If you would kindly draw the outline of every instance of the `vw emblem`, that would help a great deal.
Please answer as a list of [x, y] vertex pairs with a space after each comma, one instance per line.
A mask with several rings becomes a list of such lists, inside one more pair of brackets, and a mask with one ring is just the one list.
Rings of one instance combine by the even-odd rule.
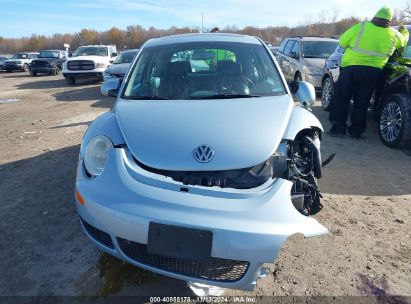
[[209, 162], [213, 159], [214, 155], [214, 151], [212, 147], [208, 145], [204, 144], [199, 146], [194, 149], [193, 154], [195, 160], [201, 163], [205, 163]]

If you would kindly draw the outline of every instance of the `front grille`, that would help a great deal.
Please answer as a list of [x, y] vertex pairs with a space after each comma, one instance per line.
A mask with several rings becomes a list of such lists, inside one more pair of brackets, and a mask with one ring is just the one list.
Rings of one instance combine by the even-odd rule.
[[100, 230], [89, 224], [87, 222], [80, 218], [84, 228], [91, 237], [100, 243], [114, 250], [114, 246], [111, 238], [109, 234], [105, 232]]
[[40, 61], [34, 61], [30, 64], [33, 66], [41, 68], [46, 68], [50, 67], [50, 64], [48, 62]]
[[204, 262], [196, 262], [184, 259], [163, 256], [151, 254], [147, 252], [147, 245], [120, 238], [117, 238], [117, 241], [124, 254], [129, 258], [137, 262], [162, 270], [181, 275], [213, 281], [224, 282], [235, 282], [241, 279], [247, 271], [249, 266], [249, 262], [210, 257], [208, 261]]
[[93, 70], [94, 68], [94, 62], [90, 60], [73, 60], [67, 62], [67, 68], [70, 70]]

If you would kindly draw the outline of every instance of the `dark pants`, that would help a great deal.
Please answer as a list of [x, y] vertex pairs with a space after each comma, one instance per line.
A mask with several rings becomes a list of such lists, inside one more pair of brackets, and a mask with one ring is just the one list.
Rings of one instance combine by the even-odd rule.
[[354, 101], [354, 106], [351, 115], [351, 125], [349, 129], [351, 135], [358, 137], [365, 131], [366, 125], [367, 110], [369, 106], [370, 100], [377, 84], [381, 73], [381, 69], [367, 66], [349, 66], [341, 69], [339, 77], [336, 84], [336, 88], [329, 119], [334, 125], [338, 129], [346, 128], [346, 123], [348, 116], [350, 101], [352, 98]]

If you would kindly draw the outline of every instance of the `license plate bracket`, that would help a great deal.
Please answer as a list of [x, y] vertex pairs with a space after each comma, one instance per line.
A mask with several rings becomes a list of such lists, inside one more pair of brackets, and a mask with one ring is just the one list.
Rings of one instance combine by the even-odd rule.
[[212, 231], [201, 230], [177, 226], [150, 222], [149, 227], [147, 250], [148, 253], [158, 255], [183, 259], [199, 262], [207, 261], [211, 257], [212, 241]]

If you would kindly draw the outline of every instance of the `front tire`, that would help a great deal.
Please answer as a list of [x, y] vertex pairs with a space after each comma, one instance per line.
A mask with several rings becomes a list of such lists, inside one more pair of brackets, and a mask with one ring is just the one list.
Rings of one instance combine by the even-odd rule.
[[378, 129], [380, 138], [384, 144], [390, 147], [402, 147], [411, 148], [411, 96], [406, 94], [393, 94], [388, 96], [379, 112], [378, 119]]
[[69, 85], [75, 85], [76, 81], [76, 79], [71, 77], [67, 77], [66, 79], [66, 83]]
[[29, 72], [29, 66], [26, 64], [24, 64], [23, 67], [23, 71], [25, 72]]
[[37, 75], [37, 72], [30, 71], [30, 75], [34, 77], [38, 76]]
[[332, 101], [334, 93], [334, 84], [331, 78], [327, 76], [324, 80], [322, 84], [322, 95], [321, 97], [322, 107], [324, 111], [330, 111]]

